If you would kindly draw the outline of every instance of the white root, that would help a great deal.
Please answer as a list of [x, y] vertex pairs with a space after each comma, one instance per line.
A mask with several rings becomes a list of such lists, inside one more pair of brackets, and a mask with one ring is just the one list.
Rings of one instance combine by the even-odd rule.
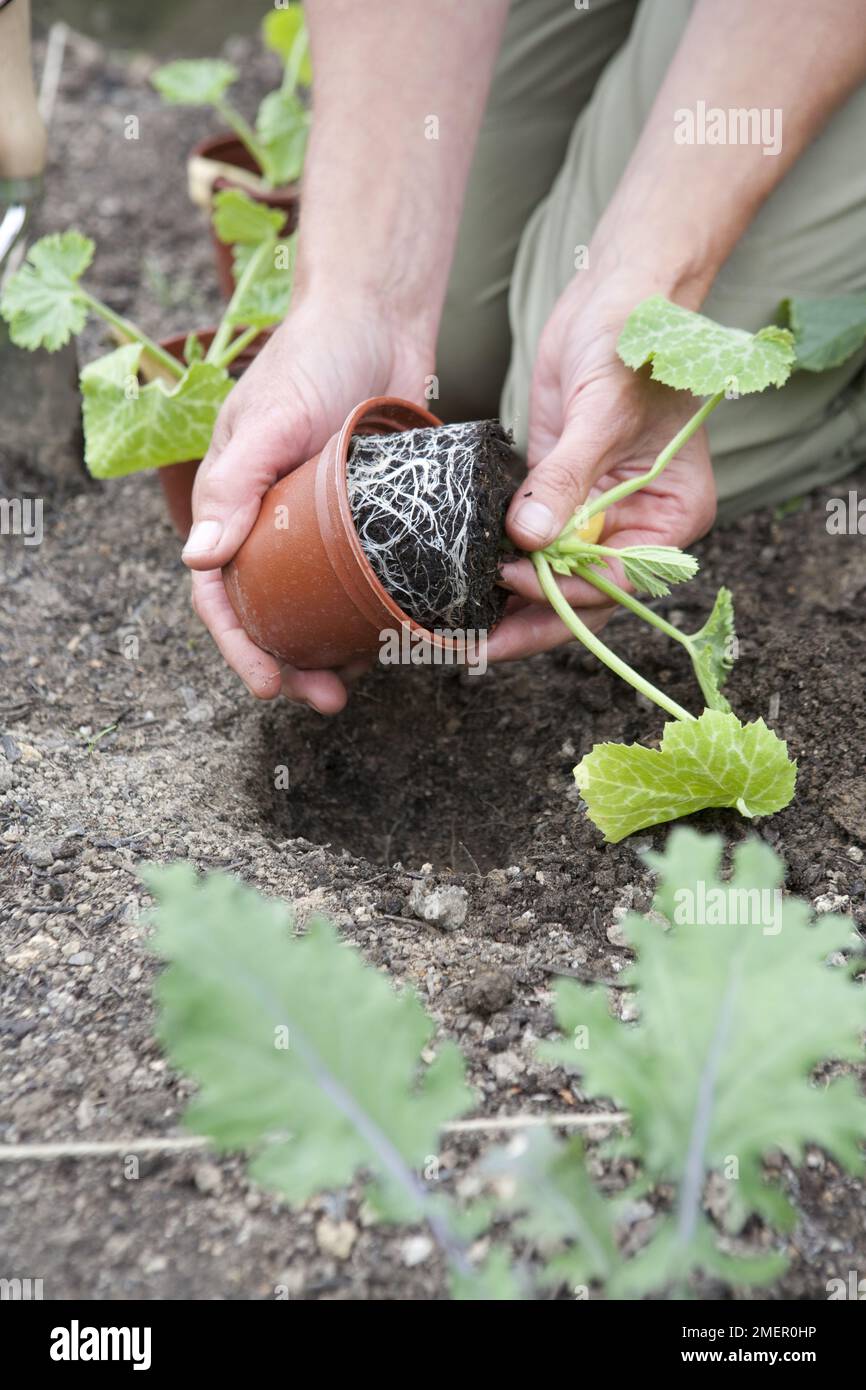
[[[362, 546], [380, 582], [403, 609], [425, 625], [459, 626], [469, 592], [468, 564], [471, 524], [474, 510], [475, 472], [478, 426], [472, 422], [438, 428], [413, 430], [386, 436], [360, 436], [353, 441], [348, 463], [349, 498]], [[434, 556], [441, 562], [431, 568], [426, 561]]]

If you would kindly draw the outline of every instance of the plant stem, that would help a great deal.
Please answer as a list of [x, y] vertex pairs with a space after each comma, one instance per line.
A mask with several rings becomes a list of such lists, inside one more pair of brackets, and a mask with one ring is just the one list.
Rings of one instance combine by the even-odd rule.
[[298, 84], [301, 67], [307, 54], [309, 43], [305, 27], [297, 35], [295, 39], [285, 67], [281, 88], [283, 92], [294, 94]]
[[[635, 477], [615, 486], [579, 509], [580, 527], [584, 527], [594, 516], [630, 495], [658, 477], [667, 465], [702, 425], [708, 416], [725, 397], [725, 391], [719, 391], [708, 399], [686, 423], [663, 450], [659, 454], [651, 467]], [[562, 534], [562, 540], [572, 532], [575, 524], [571, 521]]]
[[276, 236], [265, 239], [254, 251], [237, 282], [233, 295], [224, 313], [205, 358], [208, 363], [218, 364], [229, 345], [234, 329], [237, 325], [230, 322], [233, 311], [242, 301], [244, 295], [259, 273], [266, 259], [273, 254], [273, 248], [276, 243]]
[[641, 676], [606, 646], [579, 618], [561, 591], [548, 561], [542, 552], [536, 551], [531, 556], [545, 597], [572, 634], [588, 648], [593, 655], [632, 687], [676, 718], [683, 721], [694, 721], [694, 716]]
[[257, 162], [261, 175], [268, 187], [273, 186], [265, 173], [265, 164], [267, 156], [263, 146], [259, 141], [253, 129], [241, 114], [226, 99], [222, 98], [215, 103], [215, 107], [226, 121], [244, 145], [249, 153]]
[[78, 291], [90, 309], [116, 328], [123, 336], [141, 344], [149, 354], [176, 378], [182, 377], [186, 366], [174, 358], [168, 352], [142, 332], [137, 326], [112, 310], [106, 305], [83, 290]]
[[257, 326], [246, 329], [235, 338], [217, 360], [213, 362], [216, 367], [227, 368], [240, 354], [259, 334], [261, 330]]
[[691, 638], [633, 596], [593, 568], [580, 569], [579, 577], [584, 578], [609, 597], [631, 610], [636, 615], [652, 625], [669, 637], [691, 650]]

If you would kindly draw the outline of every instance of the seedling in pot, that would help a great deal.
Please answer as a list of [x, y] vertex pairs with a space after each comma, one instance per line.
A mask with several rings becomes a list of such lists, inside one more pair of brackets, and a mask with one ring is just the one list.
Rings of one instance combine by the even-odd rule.
[[[215, 221], [222, 240], [233, 243], [240, 272], [236, 289], [206, 350], [196, 333], [188, 335], [182, 361], [90, 292], [82, 279], [95, 253], [94, 243], [75, 229], [44, 237], [31, 248], [23, 268], [7, 283], [0, 304], [13, 341], [21, 348], [57, 350], [81, 331], [91, 313], [104, 321], [123, 345], [86, 365], [81, 373], [86, 466], [94, 477], [105, 479], [202, 458], [207, 450], [219, 408], [233, 385], [232, 366], [266, 328], [281, 321], [290, 301], [294, 260], [294, 238], [281, 242], [274, 213], [237, 190], [226, 190], [215, 197]], [[139, 376], [153, 377], [143, 385]]]
[[266, 45], [284, 64], [282, 84], [262, 100], [253, 128], [225, 95], [240, 75], [233, 64], [220, 59], [180, 60], [164, 65], [153, 74], [152, 81], [163, 100], [172, 105], [213, 107], [236, 135], [260, 171], [260, 177], [247, 181], [266, 190], [293, 182], [299, 178], [303, 166], [309, 130], [310, 115], [299, 94], [300, 87], [310, 87], [312, 76], [308, 43], [301, 4], [292, 4], [267, 14], [261, 30]]

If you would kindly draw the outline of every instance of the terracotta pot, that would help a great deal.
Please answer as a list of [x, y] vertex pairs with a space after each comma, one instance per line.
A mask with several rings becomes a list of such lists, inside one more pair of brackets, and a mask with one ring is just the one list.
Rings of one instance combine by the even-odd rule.
[[224, 569], [226, 589], [240, 623], [256, 644], [299, 669], [336, 668], [380, 651], [380, 632], [407, 627], [410, 633], [423, 634], [433, 646], [444, 648], [454, 644], [428, 631], [411, 619], [387, 593], [368, 562], [354, 525], [347, 490], [347, 462], [350, 440], [356, 434], [378, 434], [442, 424], [425, 409], [396, 398], [376, 397], [357, 406], [319, 454], [282, 478], [264, 497], [256, 524], [234, 558]]
[[[272, 189], [256, 187], [262, 176], [260, 167], [238, 138], [229, 133], [204, 140], [194, 147], [190, 159], [189, 170], [190, 192], [193, 200], [208, 208], [214, 192], [223, 188], [238, 187], [254, 200], [281, 211], [286, 215], [281, 235], [289, 235], [297, 226], [299, 210], [299, 190], [296, 183]], [[219, 240], [211, 228], [219, 287], [225, 297], [230, 298], [235, 286], [233, 271], [232, 248]]]
[[[170, 518], [179, 536], [185, 541], [192, 526], [192, 494], [195, 476], [201, 460], [191, 460], [161, 467], [157, 470]], [[229, 369], [231, 377], [239, 377], [254, 359], [269, 337], [272, 330], [266, 329], [244, 349], [232, 363]], [[183, 361], [183, 351], [186, 340], [186, 334], [178, 334], [163, 340], [160, 345], [179, 361]], [[215, 329], [200, 330], [197, 335], [205, 352], [210, 347]]]

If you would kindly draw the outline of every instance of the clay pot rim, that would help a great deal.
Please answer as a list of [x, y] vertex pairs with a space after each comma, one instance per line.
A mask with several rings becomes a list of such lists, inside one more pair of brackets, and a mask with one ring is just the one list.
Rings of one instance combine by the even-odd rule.
[[[172, 348], [168, 345], [176, 346], [182, 351], [188, 337], [194, 335], [208, 347], [217, 331], [217, 325], [212, 325], [207, 327], [195, 328], [168, 335], [158, 340], [160, 346], [171, 352]], [[258, 341], [260, 337], [269, 338], [278, 324], [271, 327], [262, 328], [256, 338], [252, 339], [250, 346]], [[233, 327], [231, 342], [246, 330], [241, 326]]]
[[[245, 172], [254, 174], [264, 182], [264, 174], [259, 164], [246, 148], [236, 133], [228, 129], [214, 135], [205, 137], [196, 143], [190, 150], [189, 159], [196, 158], [224, 164], [234, 164], [230, 158], [216, 156], [213, 151], [220, 146], [235, 145], [243, 149], [253, 166], [252, 170], [242, 163], [236, 166]], [[260, 196], [287, 195], [299, 196], [300, 181], [292, 181], [264, 189]], [[214, 182], [215, 187], [220, 178], [227, 182], [224, 176], [220, 176]]]
[[461, 642], [443, 638], [435, 631], [424, 627], [403, 610], [390, 595], [376, 575], [365, 552], [356, 528], [349, 499], [347, 475], [349, 447], [359, 425], [368, 417], [379, 415], [388, 420], [390, 412], [404, 411], [422, 421], [415, 428], [423, 428], [424, 424], [438, 428], [444, 423], [428, 409], [406, 399], [389, 396], [377, 396], [360, 403], [347, 417], [338, 434], [335, 452], [335, 475], [340, 515], [351, 550], [362, 576], [373, 596], [394, 618], [399, 627], [407, 627], [411, 633], [416, 633], [434, 647], [443, 650], [458, 650]]

